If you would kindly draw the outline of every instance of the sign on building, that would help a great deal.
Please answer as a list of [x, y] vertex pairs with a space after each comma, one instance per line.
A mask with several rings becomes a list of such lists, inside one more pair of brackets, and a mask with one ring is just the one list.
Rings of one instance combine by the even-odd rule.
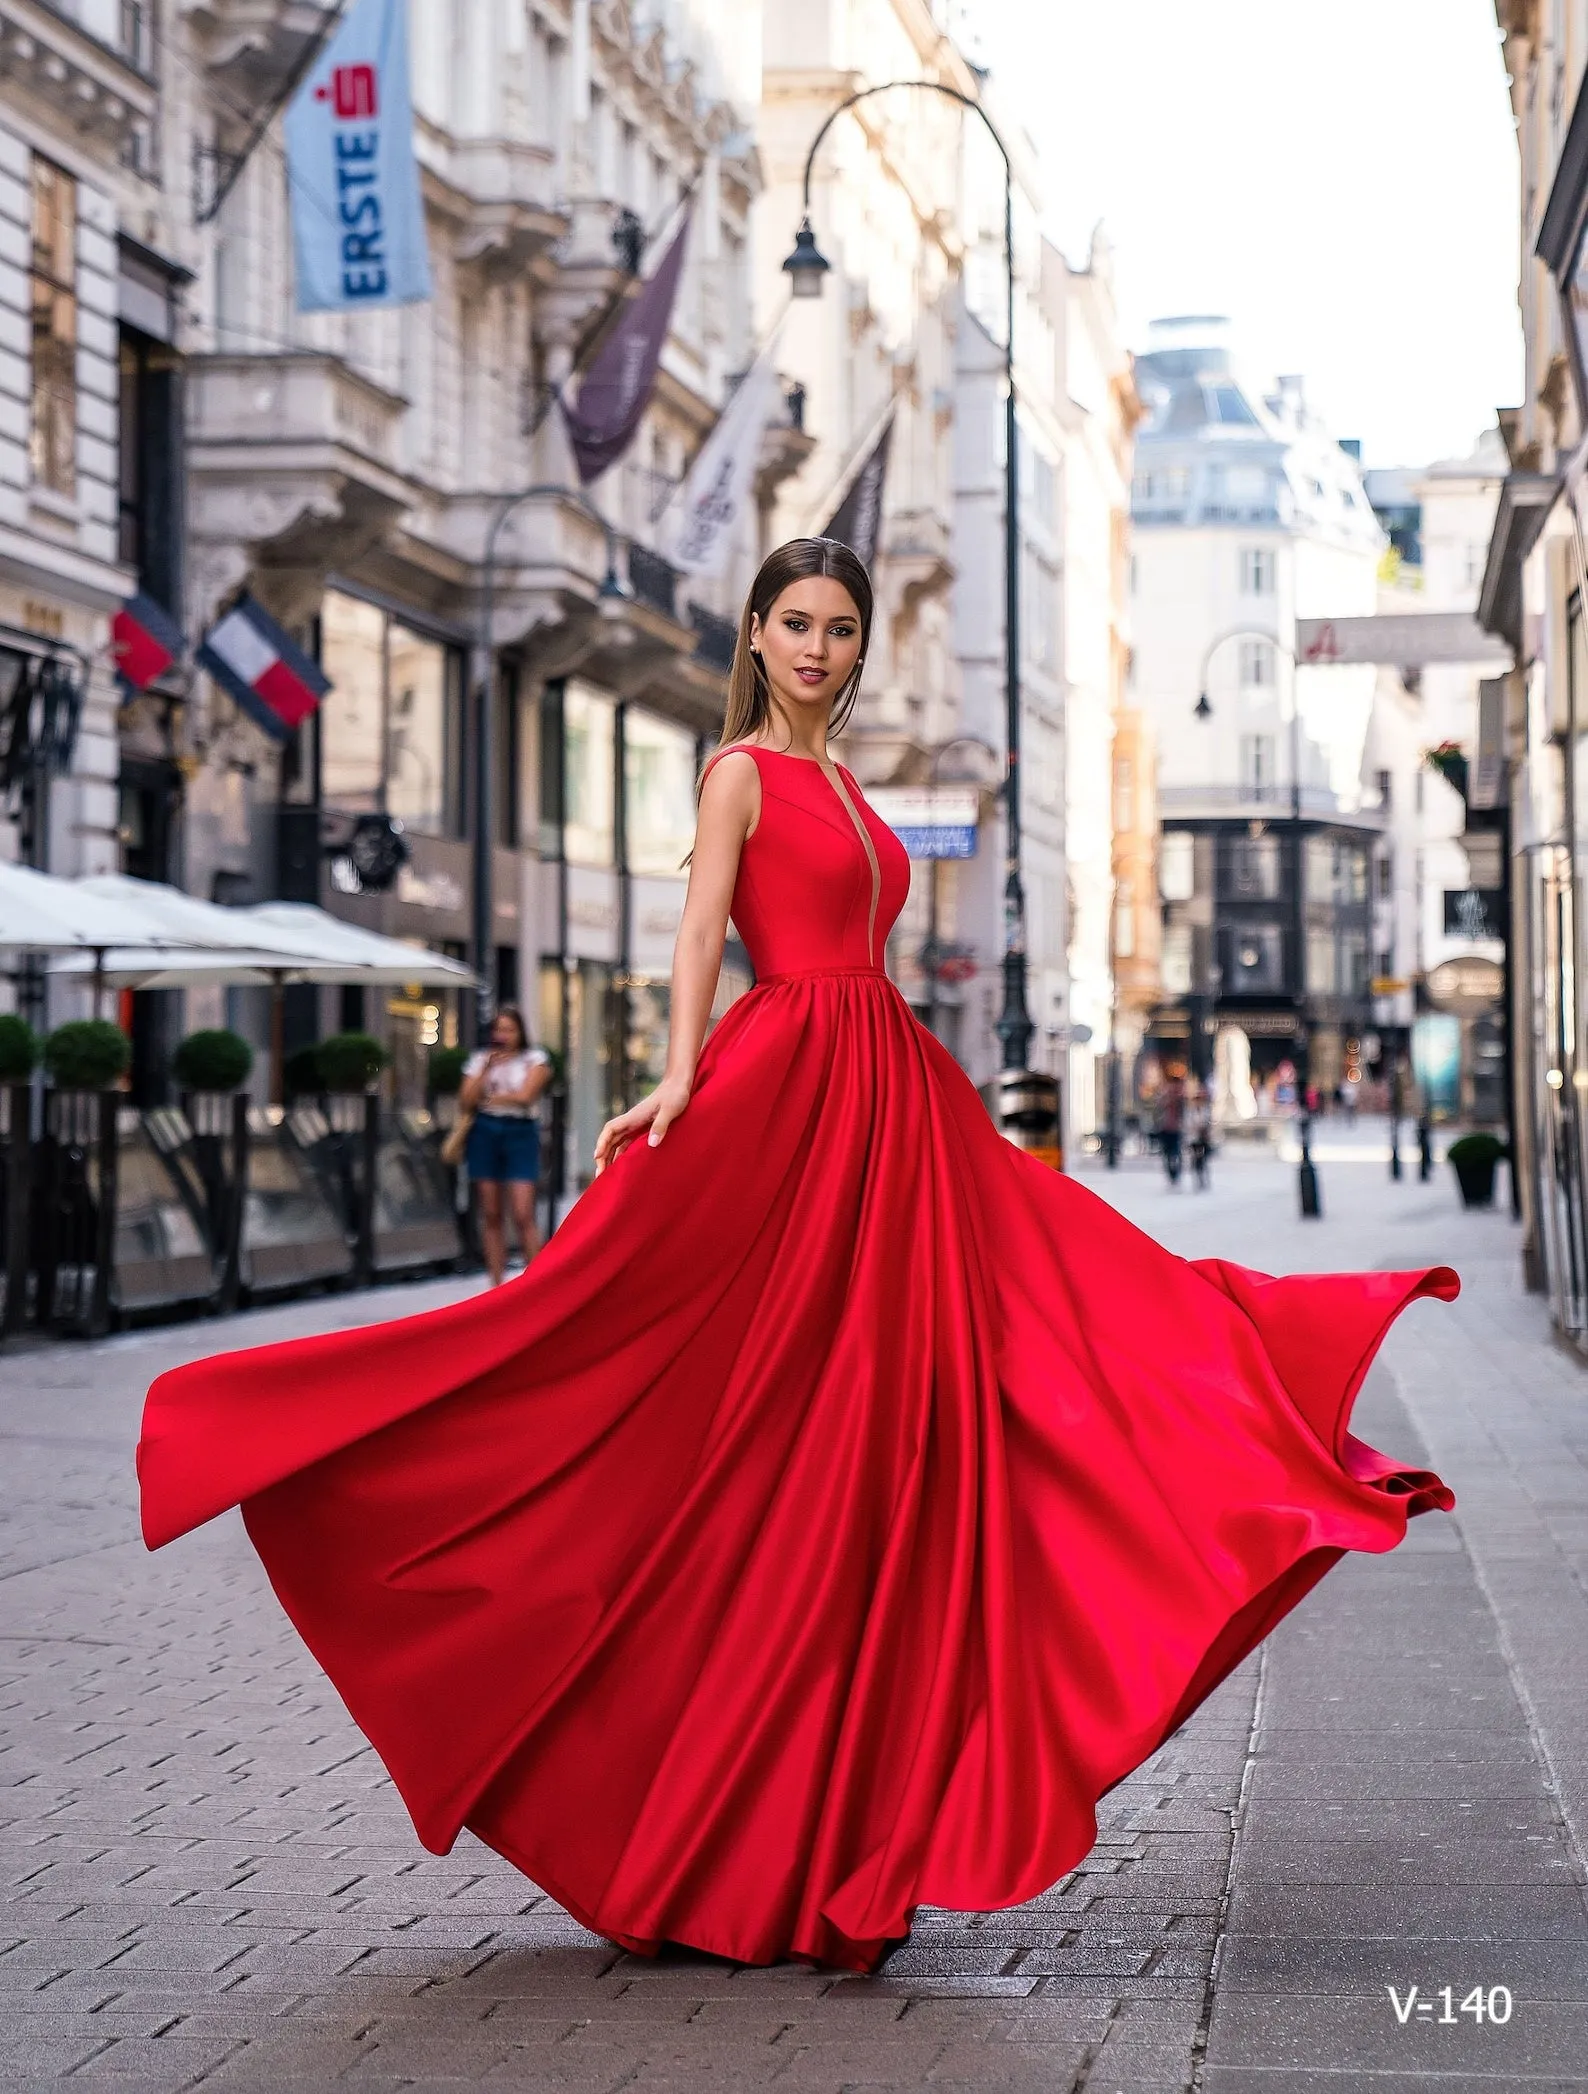
[[867, 802], [894, 831], [913, 859], [970, 858], [976, 854], [978, 799], [976, 791], [876, 787], [867, 791]]

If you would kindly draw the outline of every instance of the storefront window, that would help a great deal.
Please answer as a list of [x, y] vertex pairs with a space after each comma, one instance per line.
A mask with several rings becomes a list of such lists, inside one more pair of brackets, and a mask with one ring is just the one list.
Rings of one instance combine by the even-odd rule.
[[461, 662], [457, 651], [412, 631], [375, 606], [335, 591], [326, 593], [321, 612], [321, 662], [333, 685], [320, 710], [322, 793], [328, 803], [344, 808], [387, 811], [421, 834], [456, 833], [461, 826]]
[[387, 743], [386, 806], [409, 826], [426, 833], [442, 833], [447, 825], [448, 743], [448, 650], [393, 623], [388, 636]]
[[681, 862], [690, 850], [694, 835], [695, 738], [689, 731], [632, 706], [626, 709], [624, 723], [625, 819], [628, 870], [644, 874], [681, 874]]
[[615, 860], [615, 701], [572, 679], [564, 688], [563, 703], [564, 838], [566, 855], [570, 863], [609, 867]]
[[594, 1178], [594, 1143], [603, 1123], [624, 1109], [621, 1091], [621, 998], [615, 987], [611, 966], [583, 959], [568, 977], [569, 1019], [568, 1067], [575, 1189], [583, 1190]]
[[327, 803], [362, 811], [379, 810], [383, 779], [384, 649], [385, 616], [377, 607], [332, 591], [324, 598], [321, 620], [321, 665], [332, 686], [320, 709], [322, 793]]

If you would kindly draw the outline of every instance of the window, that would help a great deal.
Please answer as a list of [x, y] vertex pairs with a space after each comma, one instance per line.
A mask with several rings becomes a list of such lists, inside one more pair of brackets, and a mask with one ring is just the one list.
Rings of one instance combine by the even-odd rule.
[[1283, 934], [1278, 924], [1259, 922], [1250, 924], [1233, 923], [1227, 926], [1223, 986], [1228, 994], [1274, 994], [1283, 988]]
[[612, 866], [615, 861], [615, 705], [609, 698], [575, 679], [565, 686], [563, 709], [564, 836], [568, 861], [593, 866]]
[[1115, 759], [1114, 774], [1115, 793], [1114, 826], [1116, 833], [1129, 833], [1135, 826], [1135, 787], [1134, 766], [1129, 756], [1121, 756]]
[[1188, 923], [1172, 922], [1164, 926], [1160, 961], [1162, 985], [1166, 996], [1185, 996], [1191, 993], [1193, 985], [1193, 929]]
[[320, 712], [322, 794], [329, 804], [354, 811], [387, 811], [421, 833], [456, 833], [460, 827], [461, 719], [461, 661], [457, 651], [408, 629], [375, 606], [333, 590], [322, 600], [320, 661], [332, 684]]
[[1244, 688], [1269, 688], [1273, 682], [1273, 649], [1268, 641], [1258, 638], [1242, 639], [1240, 646], [1240, 681]]
[[1133, 885], [1127, 878], [1117, 882], [1115, 901], [1114, 956], [1116, 960], [1129, 959], [1135, 956], [1135, 914]]
[[416, 830], [434, 834], [444, 831], [447, 810], [449, 661], [447, 649], [393, 623], [388, 634], [386, 733], [386, 809]]
[[1234, 837], [1229, 840], [1226, 879], [1226, 891], [1230, 897], [1249, 900], [1273, 900], [1278, 898], [1280, 889], [1280, 868], [1278, 839], [1272, 835], [1259, 838]]
[[68, 497], [76, 492], [76, 347], [77, 343], [76, 244], [77, 193], [74, 178], [35, 154], [32, 165], [31, 330], [31, 400], [30, 455], [34, 483]]
[[1195, 891], [1195, 835], [1191, 830], [1166, 830], [1161, 834], [1159, 850], [1159, 890], [1163, 901], [1174, 902], [1191, 900]]
[[329, 804], [359, 811], [379, 811], [383, 779], [384, 615], [377, 607], [332, 591], [323, 600], [321, 620], [321, 666], [332, 684], [320, 710], [322, 795]]
[[1257, 426], [1257, 417], [1240, 391], [1231, 385], [1212, 388], [1210, 400], [1214, 419], [1221, 424], [1239, 426]]
[[1239, 550], [1239, 582], [1241, 593], [1248, 595], [1265, 596], [1275, 594], [1275, 554], [1272, 548], [1260, 547], [1244, 547]]
[[1334, 930], [1327, 928], [1311, 928], [1307, 934], [1307, 990], [1312, 993], [1333, 994], [1338, 986]]
[[1247, 794], [1258, 799], [1269, 797], [1273, 793], [1275, 781], [1274, 766], [1274, 743], [1272, 735], [1263, 733], [1248, 733], [1240, 737], [1240, 785]]
[[629, 871], [642, 874], [678, 875], [694, 837], [695, 738], [691, 732], [631, 705], [624, 714], [625, 839]]
[[1308, 837], [1305, 849], [1305, 875], [1307, 899], [1340, 904], [1363, 903], [1368, 899], [1368, 854], [1362, 846], [1326, 837]]

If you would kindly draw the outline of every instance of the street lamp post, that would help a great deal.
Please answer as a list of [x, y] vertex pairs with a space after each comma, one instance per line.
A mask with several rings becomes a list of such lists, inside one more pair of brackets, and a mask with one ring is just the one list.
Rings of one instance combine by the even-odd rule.
[[607, 567], [597, 600], [622, 599], [626, 593], [616, 571], [616, 533], [590, 502], [577, 491], [554, 483], [540, 483], [503, 499], [487, 532], [482, 572], [479, 618], [471, 665], [475, 717], [474, 820], [475, 843], [472, 886], [471, 957], [477, 976], [477, 1022], [482, 1039], [495, 1008], [493, 910], [495, 730], [493, 617], [498, 546], [503, 529], [516, 510], [533, 499], [556, 496], [579, 510], [599, 527], [605, 536]]
[[1295, 652], [1271, 632], [1259, 627], [1239, 627], [1217, 635], [1204, 652], [1195, 714], [1203, 720], [1211, 719], [1213, 708], [1207, 692], [1208, 670], [1214, 654], [1231, 639], [1257, 638], [1289, 661], [1290, 673], [1288, 717], [1291, 778], [1289, 826], [1293, 841], [1293, 943], [1296, 973], [1297, 1100], [1300, 1159], [1298, 1183], [1301, 1217], [1321, 1218], [1319, 1184], [1311, 1153], [1311, 1116], [1308, 1095], [1310, 1083], [1310, 1038], [1306, 1007], [1306, 915], [1299, 712], [1295, 687], [1297, 663]]
[[1005, 1071], [1022, 1071], [1026, 1068], [1033, 1026], [1028, 1009], [1025, 899], [1021, 874], [1022, 847], [1019, 779], [1021, 736], [1017, 427], [1014, 364], [1015, 277], [1012, 161], [999, 133], [979, 101], [941, 82], [919, 79], [888, 81], [856, 91], [830, 111], [814, 137], [806, 157], [802, 185], [802, 215], [793, 250], [783, 266], [790, 276], [793, 297], [818, 297], [831, 265], [818, 249], [810, 217], [811, 179], [816, 153], [837, 118], [863, 99], [898, 89], [923, 89], [951, 99], [980, 118], [1002, 159], [1004, 170], [1004, 236], [1006, 267], [1005, 419], [1005, 678], [1006, 734], [1003, 1008], [997, 1024]]

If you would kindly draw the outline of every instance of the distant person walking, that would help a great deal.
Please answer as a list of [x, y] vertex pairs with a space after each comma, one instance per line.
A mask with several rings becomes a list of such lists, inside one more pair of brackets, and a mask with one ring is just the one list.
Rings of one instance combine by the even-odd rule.
[[1209, 1163], [1212, 1151], [1212, 1105], [1209, 1086], [1192, 1078], [1185, 1115], [1185, 1128], [1194, 1183], [1198, 1190], [1210, 1189]]
[[1157, 1126], [1160, 1146], [1169, 1185], [1178, 1188], [1182, 1166], [1182, 1136], [1186, 1095], [1183, 1077], [1177, 1068], [1171, 1068], [1159, 1095], [1157, 1114]]
[[506, 1264], [505, 1188], [526, 1268], [541, 1247], [535, 1216], [535, 1197], [540, 1171], [540, 1130], [535, 1114], [537, 1101], [552, 1079], [552, 1064], [545, 1048], [531, 1046], [522, 1014], [514, 1005], [502, 1005], [493, 1020], [489, 1047], [472, 1054], [466, 1064], [459, 1105], [476, 1116], [468, 1135], [465, 1156], [470, 1180], [479, 1190], [482, 1246], [492, 1287], [502, 1284]]

